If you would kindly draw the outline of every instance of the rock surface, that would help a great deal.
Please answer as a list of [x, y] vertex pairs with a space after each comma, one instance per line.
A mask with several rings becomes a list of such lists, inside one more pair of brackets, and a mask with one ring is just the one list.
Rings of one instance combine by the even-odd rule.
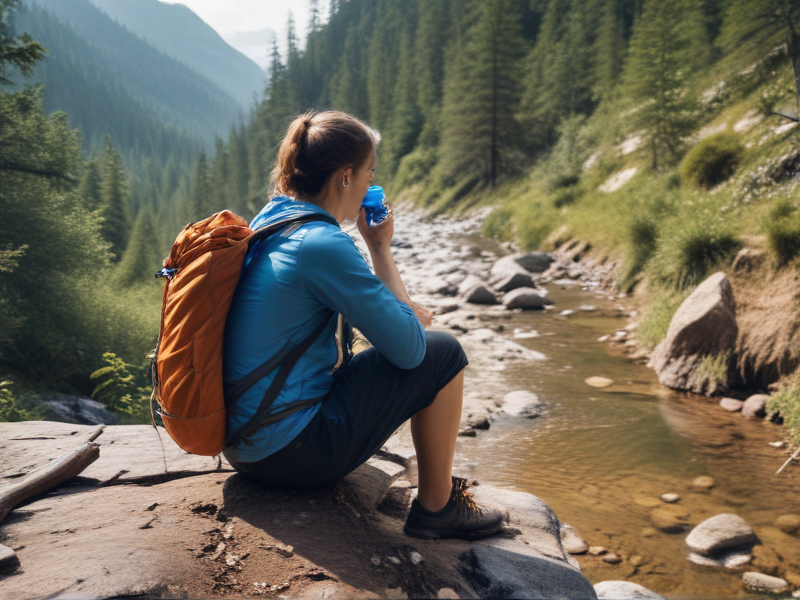
[[530, 252], [526, 253], [513, 255], [515, 262], [531, 273], [542, 273], [546, 271], [555, 260], [550, 254], [542, 252]]
[[[662, 384], [668, 387], [704, 394], [713, 394], [721, 383], [716, 379], [717, 373], [709, 373], [708, 369], [700, 368], [704, 361], [711, 357], [729, 356], [735, 345], [738, 332], [735, 316], [735, 303], [732, 286], [724, 273], [718, 272], [707, 279], [682, 303], [672, 320], [665, 339], [657, 346], [651, 358], [650, 365], [657, 373]], [[724, 367], [730, 369], [730, 363]]]
[[775, 524], [776, 527], [785, 533], [792, 535], [800, 532], [800, 516], [793, 514], [789, 514], [785, 515], [782, 515], [777, 518]]
[[505, 293], [520, 288], [535, 288], [536, 286], [533, 279], [529, 273], [520, 271], [508, 275], [492, 282], [492, 286], [497, 291]]
[[[476, 499], [502, 503], [511, 513], [505, 534], [474, 542], [458, 540], [425, 541], [403, 535], [402, 528], [413, 490], [405, 458], [385, 451], [336, 484], [318, 489], [288, 489], [256, 484], [220, 466], [220, 461], [182, 455], [162, 432], [165, 450], [147, 426], [107, 427], [99, 436], [100, 458], [78, 478], [11, 512], [3, 524], [3, 541], [16, 550], [23, 568], [0, 582], [0, 595], [6, 600], [23, 600], [35, 589], [37, 597], [99, 598], [137, 595], [179, 597], [243, 596], [281, 593], [295, 598], [435, 597], [445, 588], [459, 597], [544, 597], [595, 598], [593, 589], [561, 547], [559, 519], [545, 503], [532, 495], [481, 486], [475, 489]], [[98, 432], [98, 428], [44, 422], [1, 425], [0, 436], [4, 450], [3, 476], [27, 472]]]
[[475, 276], [468, 276], [460, 285], [458, 289], [459, 294], [467, 303], [482, 305], [491, 305], [498, 304], [498, 300], [496, 294], [481, 280]]
[[721, 568], [732, 570], [738, 569], [748, 564], [752, 561], [752, 556], [749, 551], [742, 551], [732, 550], [734, 551], [718, 553], [712, 557], [706, 556], [691, 552], [687, 556], [688, 560], [700, 566], [706, 567]]
[[629, 581], [605, 581], [597, 584], [594, 587], [598, 600], [664, 600], [663, 597], [640, 585]]
[[704, 521], [692, 530], [686, 539], [687, 546], [693, 551], [704, 556], [709, 556], [726, 549], [755, 545], [759, 541], [754, 532], [744, 519], [734, 514], [725, 513], [714, 516]]

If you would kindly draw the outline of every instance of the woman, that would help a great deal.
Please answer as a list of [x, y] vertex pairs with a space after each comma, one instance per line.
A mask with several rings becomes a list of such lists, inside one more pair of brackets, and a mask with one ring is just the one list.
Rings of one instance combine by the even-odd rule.
[[[279, 351], [292, 348], [321, 331], [292, 369], [270, 411], [272, 415], [296, 400], [310, 399], [308, 406], [260, 429], [243, 440], [236, 437], [252, 419], [275, 375], [267, 376], [228, 406], [226, 457], [236, 470], [258, 481], [287, 485], [321, 485], [337, 481], [370, 458], [402, 423], [409, 419], [419, 467], [419, 487], [405, 526], [406, 534], [427, 538], [484, 536], [500, 531], [503, 512], [499, 507], [477, 505], [467, 491], [466, 480], [450, 477], [462, 406], [463, 370], [468, 361], [459, 343], [449, 334], [425, 331], [433, 315], [410, 300], [389, 249], [394, 229], [391, 214], [380, 226], [368, 227], [360, 204], [374, 178], [379, 135], [359, 120], [342, 112], [328, 112], [303, 114], [292, 123], [281, 145], [273, 176], [277, 197], [267, 204], [250, 226], [255, 229], [302, 215], [315, 215], [329, 219], [293, 225], [250, 248], [227, 321], [224, 352], [226, 380], [239, 379]], [[336, 338], [338, 312], [364, 334], [374, 346], [342, 364], [342, 352]], [[374, 276], [351, 238], [335, 224], [356, 217], [373, 262]]]

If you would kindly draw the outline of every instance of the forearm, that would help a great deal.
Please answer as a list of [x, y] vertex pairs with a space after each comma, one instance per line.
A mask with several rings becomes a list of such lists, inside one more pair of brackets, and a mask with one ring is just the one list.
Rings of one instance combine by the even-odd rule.
[[411, 300], [409, 295], [402, 280], [389, 247], [381, 250], [371, 247], [369, 249], [373, 264], [375, 274], [398, 299], [411, 306]]

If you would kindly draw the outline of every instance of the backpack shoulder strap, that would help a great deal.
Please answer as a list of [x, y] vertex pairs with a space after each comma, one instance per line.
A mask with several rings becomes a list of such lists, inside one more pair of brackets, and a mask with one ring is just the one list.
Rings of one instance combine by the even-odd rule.
[[[261, 427], [268, 414], [295, 364], [317, 339], [325, 329], [334, 313], [331, 311], [328, 316], [310, 335], [294, 348], [287, 350], [283, 350], [263, 363], [228, 387], [225, 396], [227, 406], [239, 398], [256, 383], [280, 367], [280, 369], [264, 396], [256, 414], [236, 435], [227, 442], [225, 446], [231, 446], [241, 439], [249, 437]], [[267, 238], [288, 226], [317, 221], [327, 222], [339, 226], [338, 222], [328, 215], [315, 213], [280, 221], [258, 229], [249, 240], [250, 245]], [[268, 419], [270, 423], [278, 421], [323, 399], [317, 397], [313, 403], [302, 401], [291, 405]]]

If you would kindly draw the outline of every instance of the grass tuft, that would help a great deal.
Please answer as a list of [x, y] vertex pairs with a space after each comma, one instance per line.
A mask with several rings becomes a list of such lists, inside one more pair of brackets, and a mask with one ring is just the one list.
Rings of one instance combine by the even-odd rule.
[[723, 132], [711, 136], [697, 143], [685, 156], [680, 167], [680, 174], [682, 183], [697, 188], [709, 189], [730, 178], [734, 173], [742, 160], [744, 149], [739, 135], [732, 132]]

